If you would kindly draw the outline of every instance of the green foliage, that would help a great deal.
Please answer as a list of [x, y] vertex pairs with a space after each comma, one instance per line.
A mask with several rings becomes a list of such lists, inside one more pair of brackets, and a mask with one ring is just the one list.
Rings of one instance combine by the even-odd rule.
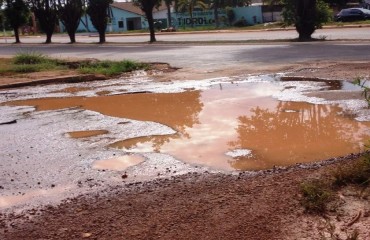
[[368, 107], [370, 107], [370, 88], [366, 86], [365, 87], [366, 81], [363, 81], [359, 78], [358, 78], [352, 83], [359, 86], [363, 89], [363, 94], [365, 98], [365, 99], [368, 103]]
[[108, 76], [115, 76], [120, 74], [124, 72], [128, 72], [141, 69], [147, 69], [148, 65], [146, 64], [134, 62], [134, 61], [125, 60], [123, 61], [116, 62], [112, 61], [104, 61], [93, 63], [88, 63], [82, 66], [81, 65], [80, 72], [82, 73], [97, 74], [102, 74]]
[[299, 40], [307, 40], [311, 39], [311, 36], [315, 30], [322, 27], [323, 23], [329, 22], [332, 17], [332, 13], [327, 3], [323, 0], [282, 0], [282, 2], [285, 6], [282, 13], [283, 18], [286, 25], [294, 25], [299, 35]]
[[99, 34], [99, 42], [104, 44], [105, 40], [105, 32], [108, 22], [108, 17], [109, 17], [108, 13], [109, 5], [114, 2], [112, 1], [114, 0], [88, 0], [88, 6], [86, 11], [90, 18], [93, 25], [97, 30]]
[[329, 5], [324, 1], [323, 0], [319, 0], [318, 2], [317, 0], [317, 17], [316, 22], [315, 24], [317, 28], [322, 28], [322, 25], [325, 23], [332, 21], [333, 17], [333, 12]]
[[37, 52], [27, 52], [23, 53], [17, 53], [13, 60], [14, 64], [23, 64], [27, 65], [34, 64], [38, 64], [43, 63], [49, 60], [49, 58], [42, 54]]
[[51, 43], [51, 39], [55, 29], [55, 27], [58, 21], [57, 13], [56, 8], [57, 3], [56, 0], [28, 0], [31, 6], [31, 8], [37, 19], [41, 30], [46, 34], [46, 39], [45, 43]]
[[150, 42], [156, 42], [155, 31], [154, 21], [153, 14], [153, 10], [155, 7], [158, 8], [160, 6], [161, 2], [160, 0], [133, 0], [134, 4], [139, 7], [144, 12], [147, 19], [149, 25], [150, 37]]
[[30, 11], [28, 6], [24, 0], [6, 0], [5, 3], [6, 3], [6, 7], [4, 11], [5, 16], [7, 23], [11, 26], [14, 31], [16, 39], [16, 43], [20, 43], [19, 34], [19, 30], [18, 30], [22, 25], [26, 24], [30, 15]]
[[305, 182], [300, 185], [300, 189], [303, 197], [301, 201], [301, 204], [305, 207], [306, 211], [313, 213], [317, 213], [321, 214], [325, 212], [327, 209], [327, 204], [333, 199], [333, 195], [328, 185], [323, 182], [319, 180], [311, 180]]
[[62, 68], [65, 68], [62, 66], [62, 62], [55, 59], [52, 59], [40, 53], [34, 52], [27, 52], [25, 53], [19, 53], [13, 58], [13, 62], [14, 66], [13, 65], [11, 69], [13, 72], [22, 73], [36, 72], [48, 70], [54, 70]]
[[366, 155], [362, 157], [357, 161], [353, 164], [345, 166], [341, 166], [336, 169], [333, 173], [334, 180], [333, 185], [336, 186], [341, 186], [350, 184], [354, 184], [366, 187], [370, 184], [370, 155], [368, 152]]
[[40, 53], [34, 52], [28, 52], [24, 53], [19, 53], [14, 57], [12, 61], [5, 60], [1, 59], [0, 64], [0, 73], [3, 75], [16, 72], [17, 73], [26, 73], [43, 71], [48, 70], [77, 69], [82, 73], [97, 74], [102, 74], [108, 76], [116, 76], [124, 72], [129, 72], [131, 71], [144, 69], [145, 70], [149, 69], [149, 65], [145, 63], [140, 63], [133, 61], [128, 60], [118, 61], [82, 61], [75, 63], [67, 62], [51, 58]]
[[57, 14], [59, 18], [65, 27], [68, 34], [72, 43], [76, 42], [75, 38], [75, 34], [79, 25], [82, 16], [84, 11], [83, 9], [84, 7], [85, 0], [58, 0], [57, 10]]
[[13, 66], [12, 70], [17, 73], [24, 73], [39, 72], [49, 70], [55, 70], [61, 68], [54, 62], [42, 62], [44, 63], [32, 64], [22, 64]]

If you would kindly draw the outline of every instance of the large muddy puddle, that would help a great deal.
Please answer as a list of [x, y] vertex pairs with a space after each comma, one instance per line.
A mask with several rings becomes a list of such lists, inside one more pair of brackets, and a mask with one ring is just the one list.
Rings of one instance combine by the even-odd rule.
[[[50, 98], [25, 100], [8, 103], [8, 105], [22, 105], [36, 106], [37, 111], [56, 110], [68, 108], [78, 108], [96, 112], [112, 117], [159, 123], [173, 129], [177, 133], [171, 134], [143, 134], [133, 137], [115, 138], [109, 135], [109, 142], [104, 146], [108, 149], [115, 149], [134, 156], [147, 153], [159, 153], [169, 155], [182, 162], [198, 165], [203, 165], [219, 170], [255, 170], [266, 169], [276, 166], [286, 166], [298, 163], [314, 162], [363, 150], [363, 146], [370, 137], [370, 123], [357, 121], [339, 106], [335, 104], [316, 104], [299, 101], [280, 101], [274, 96], [281, 94], [285, 90], [289, 90], [289, 86], [276, 82], [247, 82], [241, 83], [223, 82], [201, 90], [189, 89], [185, 91], [165, 93], [136, 93], [105, 96]], [[86, 131], [86, 126], [81, 121], [81, 129], [77, 129], [73, 132], [66, 132], [64, 136], [80, 141], [95, 135], [107, 135], [109, 129], [93, 129]], [[142, 163], [141, 159], [134, 161], [117, 157], [117, 161], [125, 166], [129, 163]], [[125, 128], [127, 123], [123, 121], [118, 124], [120, 128]], [[95, 168], [104, 168], [105, 164], [101, 161]], [[114, 165], [114, 159], [106, 164]], [[110, 130], [116, 126], [109, 126]]]

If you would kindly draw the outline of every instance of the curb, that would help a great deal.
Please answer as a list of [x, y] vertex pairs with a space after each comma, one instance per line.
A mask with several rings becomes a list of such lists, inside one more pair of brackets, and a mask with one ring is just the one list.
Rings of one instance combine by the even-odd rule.
[[0, 89], [5, 89], [22, 87], [29, 86], [34, 86], [42, 84], [63, 83], [74, 83], [91, 81], [100, 80], [104, 80], [108, 79], [105, 76], [90, 74], [86, 75], [73, 75], [58, 77], [40, 79], [22, 82], [18, 82], [9, 84], [0, 85]]

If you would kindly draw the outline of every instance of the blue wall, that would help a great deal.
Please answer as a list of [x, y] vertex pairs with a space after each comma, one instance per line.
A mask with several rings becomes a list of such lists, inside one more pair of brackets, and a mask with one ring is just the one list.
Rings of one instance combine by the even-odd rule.
[[247, 22], [248, 25], [253, 25], [261, 23], [263, 23], [263, 17], [262, 10], [261, 6], [251, 6], [247, 7], [241, 7], [233, 8], [235, 15], [235, 21], [242, 19], [244, 16], [244, 18]]
[[[111, 23], [107, 27], [107, 32], [123, 32], [128, 30], [128, 21], [131, 25], [135, 29], [143, 29], [148, 28], [147, 22], [143, 16], [113, 7], [112, 6], [111, 11], [113, 17]], [[263, 23], [263, 17], [262, 10], [261, 6], [250, 6], [248, 7], [243, 7], [233, 8], [235, 15], [234, 23], [235, 22], [244, 18], [247, 22], [247, 25], [252, 25], [256, 24]], [[196, 18], [197, 22], [196, 26], [207, 25], [213, 25], [213, 18], [214, 18], [212, 9], [205, 11], [194, 11], [194, 18]], [[90, 32], [96, 32], [96, 30], [92, 24], [89, 16], [82, 16], [82, 21], [86, 24], [80, 23], [80, 24], [77, 30], [79, 32], [87, 32], [86, 23]], [[184, 20], [189, 17], [187, 13], [172, 13], [172, 18], [175, 20], [173, 24], [177, 27], [183, 26], [184, 22], [187, 25]], [[223, 18], [226, 25], [226, 15], [224, 11], [220, 10], [221, 26], [223, 23]], [[62, 32], [65, 31], [63, 26], [64, 25], [60, 24], [61, 30]]]
[[[106, 31], [109, 32], [123, 32], [128, 30], [128, 26], [127, 21], [131, 19], [134, 23], [136, 29], [148, 28], [147, 23], [143, 16], [133, 13], [112, 7], [111, 12], [112, 16], [111, 23], [108, 23], [108, 25]], [[77, 32], [97, 32], [97, 31], [92, 24], [89, 16], [87, 15], [83, 15], [85, 16], [82, 16], [81, 22], [78, 27]], [[60, 23], [60, 26], [61, 32], [64, 32], [65, 30], [64, 26]], [[123, 23], [119, 24], [120, 20]]]

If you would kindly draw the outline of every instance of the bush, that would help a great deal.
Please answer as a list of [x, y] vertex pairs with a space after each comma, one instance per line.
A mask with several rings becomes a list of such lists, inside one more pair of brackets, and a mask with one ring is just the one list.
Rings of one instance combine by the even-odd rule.
[[301, 202], [307, 212], [316, 213], [321, 213], [319, 214], [326, 212], [327, 208], [327, 204], [332, 200], [333, 196], [332, 192], [328, 186], [328, 185], [323, 182], [319, 180], [311, 180], [305, 182], [300, 185], [300, 189], [303, 196]]
[[350, 184], [354, 184], [366, 187], [370, 184], [370, 155], [368, 152], [366, 155], [362, 157], [354, 163], [346, 166], [341, 166], [336, 169], [333, 173], [334, 180], [333, 185], [338, 187]]

